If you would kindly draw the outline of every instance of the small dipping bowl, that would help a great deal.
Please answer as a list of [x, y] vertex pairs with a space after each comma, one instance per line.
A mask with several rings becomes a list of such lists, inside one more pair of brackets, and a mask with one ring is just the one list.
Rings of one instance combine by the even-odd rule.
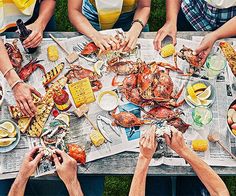
[[118, 95], [113, 91], [105, 91], [101, 92], [98, 96], [98, 104], [101, 108], [102, 109], [106, 111], [111, 111], [115, 109], [118, 105]]

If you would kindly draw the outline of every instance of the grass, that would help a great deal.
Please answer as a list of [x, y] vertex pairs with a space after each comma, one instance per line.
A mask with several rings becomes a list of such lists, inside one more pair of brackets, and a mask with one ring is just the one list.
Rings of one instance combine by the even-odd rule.
[[[116, 195], [123, 196], [128, 195], [130, 185], [132, 178], [128, 176], [121, 177], [109, 176], [108, 176], [105, 181], [105, 191], [104, 195]], [[152, 31], [156, 31], [164, 24], [165, 20], [165, 0], [152, 0], [152, 4], [151, 13], [149, 21], [150, 29]], [[67, 0], [59, 0], [61, 1], [57, 1], [56, 13], [57, 27], [58, 31], [75, 31], [75, 30], [70, 23], [68, 18], [67, 11]], [[236, 195], [236, 177], [222, 177], [230, 191], [231, 196], [232, 195]]]

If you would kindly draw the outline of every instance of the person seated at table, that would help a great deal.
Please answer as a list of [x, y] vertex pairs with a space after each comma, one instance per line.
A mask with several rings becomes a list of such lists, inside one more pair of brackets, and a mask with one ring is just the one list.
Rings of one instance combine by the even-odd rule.
[[92, 196], [95, 195], [102, 195], [104, 186], [103, 181], [101, 181], [96, 177], [91, 177], [88, 179], [81, 177], [78, 181], [77, 174], [77, 162], [63, 151], [56, 150], [57, 155], [53, 155], [53, 159], [56, 167], [57, 174], [61, 180], [45, 180], [39, 179], [29, 180], [30, 176], [35, 173], [37, 166], [44, 154], [42, 152], [38, 153], [39, 148], [36, 147], [26, 154], [18, 174], [14, 181], [12, 180], [0, 180], [0, 195], [18, 196], [29, 195], [68, 195], [82, 196], [83, 194]]
[[137, 40], [139, 36], [142, 31], [148, 31], [148, 26], [146, 25], [149, 17], [150, 12], [151, 0], [111, 0], [107, 1], [97, 0], [68, 0], [68, 13], [70, 21], [79, 32], [83, 34], [92, 39], [95, 44], [103, 51], [112, 49], [114, 50], [119, 46], [116, 39], [111, 36], [105, 35], [100, 33], [99, 31], [108, 29], [117, 28], [122, 28], [125, 32], [127, 30], [125, 42], [121, 45], [124, 46], [124, 51], [129, 51], [135, 48]]
[[[198, 48], [197, 47], [196, 53], [199, 54], [204, 63], [209, 54], [214, 43], [218, 39], [229, 37], [236, 35], [234, 25], [235, 27], [236, 5], [236, 0], [172, 0], [166, 0], [166, 22], [162, 28], [158, 31], [156, 36], [154, 40], [154, 45], [156, 50], [160, 50], [162, 46], [161, 43], [166, 36], [170, 36], [173, 40], [173, 44], [176, 44], [176, 37], [177, 31], [213, 31], [206, 36]], [[219, 27], [224, 26], [221, 28]]]
[[[55, 0], [45, 0], [41, 1], [37, 0], [30, 1], [26, 0], [16, 1], [5, 1], [1, 4], [0, 15], [0, 33], [3, 33], [5, 31], [16, 31], [16, 20], [21, 19], [26, 22], [27, 28], [32, 30], [32, 32], [28, 38], [24, 42], [24, 47], [28, 48], [32, 48], [36, 47], [41, 43], [43, 36], [43, 30], [52, 31], [56, 30], [55, 21], [53, 15], [56, 2]], [[32, 87], [24, 83], [20, 79], [13, 68], [11, 64], [2, 40], [0, 38], [0, 49], [1, 53], [0, 60], [0, 70], [5, 77], [9, 84], [12, 88], [15, 99], [17, 104], [23, 113], [28, 116], [34, 116], [36, 109], [33, 103], [31, 93], [34, 93], [39, 96], [40, 94]]]
[[[190, 164], [197, 175], [199, 179], [196, 177], [177, 177], [177, 181], [176, 188], [177, 188], [176, 195], [182, 195], [180, 196], [191, 195], [212, 195], [229, 196], [229, 193], [224, 183], [218, 175], [203, 161], [194, 153], [189, 149], [185, 143], [182, 133], [173, 128], [172, 133], [172, 137], [167, 136], [169, 135], [164, 135], [167, 145], [176, 152], [179, 156], [183, 158]], [[143, 135], [140, 140], [140, 152], [137, 164], [131, 185], [129, 196], [155, 195], [159, 195], [163, 196], [172, 195], [171, 181], [171, 177], [147, 177], [147, 182], [146, 181], [146, 177], [148, 172], [148, 168], [151, 160], [157, 148], [157, 144], [155, 134], [155, 128], [152, 128]], [[147, 183], [146, 193], [145, 195], [145, 187]]]

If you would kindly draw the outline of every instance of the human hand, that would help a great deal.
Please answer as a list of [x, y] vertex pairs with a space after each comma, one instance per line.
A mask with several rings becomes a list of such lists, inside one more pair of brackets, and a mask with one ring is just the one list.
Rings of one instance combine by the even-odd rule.
[[[66, 186], [73, 182], [77, 182], [77, 162], [72, 158], [64, 152], [60, 150], [56, 149], [56, 154], [53, 154], [53, 158], [56, 168], [56, 172], [57, 170], [58, 175], [65, 184]], [[62, 160], [59, 160], [60, 159]]]
[[157, 50], [159, 51], [162, 47], [162, 42], [166, 36], [170, 36], [172, 38], [173, 44], [174, 46], [177, 43], [176, 38], [177, 32], [177, 28], [175, 23], [167, 22], [165, 24], [157, 33], [153, 43], [156, 51]]
[[147, 130], [141, 138], [139, 143], [140, 149], [140, 157], [143, 157], [150, 161], [152, 158], [154, 153], [155, 153], [157, 146], [156, 136], [155, 131], [155, 126], [153, 126], [148, 130]]
[[200, 55], [198, 56], [203, 60], [201, 60], [203, 65], [204, 64], [207, 58], [211, 51], [213, 46], [217, 39], [215, 35], [214, 36], [214, 32], [207, 34], [202, 41], [200, 45], [195, 51], [196, 55]]
[[96, 46], [100, 48], [101, 53], [105, 51], [114, 50], [118, 49], [120, 47], [119, 44], [118, 40], [116, 40], [113, 36], [109, 35], [101, 34], [100, 32], [96, 32], [91, 38], [95, 44]]
[[25, 83], [19, 83], [12, 89], [18, 107], [19, 107], [23, 114], [29, 117], [33, 117], [35, 115], [36, 111], [36, 107], [33, 102], [32, 95], [33, 92], [36, 96], [41, 97], [40, 93], [33, 87]]
[[31, 34], [29, 36], [26, 40], [24, 40], [23, 44], [25, 48], [34, 48], [38, 47], [41, 42], [43, 38], [43, 33], [44, 29], [43, 25], [39, 23], [36, 20], [35, 22], [25, 27], [28, 29], [32, 30]]
[[183, 137], [182, 133], [175, 128], [173, 126], [171, 129], [172, 133], [172, 137], [171, 137], [166, 134], [164, 134], [164, 137], [166, 142], [168, 146], [178, 154], [181, 156], [183, 156], [189, 149], [186, 144]]
[[137, 28], [134, 28], [135, 26], [134, 27], [135, 23], [131, 28], [125, 35], [125, 39], [123, 43], [122, 42], [122, 47], [124, 52], [129, 52], [133, 50], [136, 46], [137, 41], [139, 36], [142, 29], [141, 30]]
[[36, 154], [39, 150], [39, 147], [34, 147], [32, 150], [25, 154], [25, 156], [22, 164], [18, 174], [18, 178], [20, 178], [22, 180], [27, 181], [30, 176], [34, 173], [38, 165], [44, 154], [45, 153], [41, 152], [36, 155]]

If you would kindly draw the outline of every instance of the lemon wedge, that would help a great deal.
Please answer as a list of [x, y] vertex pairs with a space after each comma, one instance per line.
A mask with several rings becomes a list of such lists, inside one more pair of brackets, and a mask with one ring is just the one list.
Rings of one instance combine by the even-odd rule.
[[62, 113], [58, 115], [55, 119], [63, 122], [69, 127], [70, 118], [67, 114], [63, 113]]
[[232, 132], [235, 136], [236, 134], [236, 129], [232, 129]]
[[0, 147], [4, 147], [8, 146], [13, 143], [16, 139], [17, 138], [4, 138], [0, 139]]
[[207, 100], [211, 95], [211, 86], [207, 87], [205, 91], [197, 96], [199, 98], [197, 99], [203, 100]]
[[101, 73], [101, 69], [104, 63], [102, 60], [100, 60], [95, 63], [93, 68], [95, 73], [97, 73], [100, 77], [102, 74]]
[[188, 102], [189, 100], [193, 105], [197, 106], [201, 105], [201, 101], [196, 97], [197, 98], [192, 98], [189, 94], [187, 97]]
[[16, 129], [15, 131], [11, 133], [9, 131], [8, 136], [9, 138], [13, 138], [16, 137], [17, 131], [16, 133]]
[[193, 99], [197, 99], [197, 97], [193, 88], [190, 84], [187, 88], [188, 95]]
[[0, 138], [3, 138], [8, 136], [8, 134], [7, 130], [3, 129], [0, 128]]
[[1, 127], [5, 129], [10, 133], [13, 133], [15, 131], [15, 127], [14, 124], [8, 121], [5, 122], [0, 125], [0, 127]]
[[201, 105], [206, 106], [210, 105], [212, 102], [212, 100], [199, 100], [201, 101]]
[[195, 92], [200, 90], [204, 90], [208, 87], [203, 83], [197, 83], [192, 86], [192, 87]]

